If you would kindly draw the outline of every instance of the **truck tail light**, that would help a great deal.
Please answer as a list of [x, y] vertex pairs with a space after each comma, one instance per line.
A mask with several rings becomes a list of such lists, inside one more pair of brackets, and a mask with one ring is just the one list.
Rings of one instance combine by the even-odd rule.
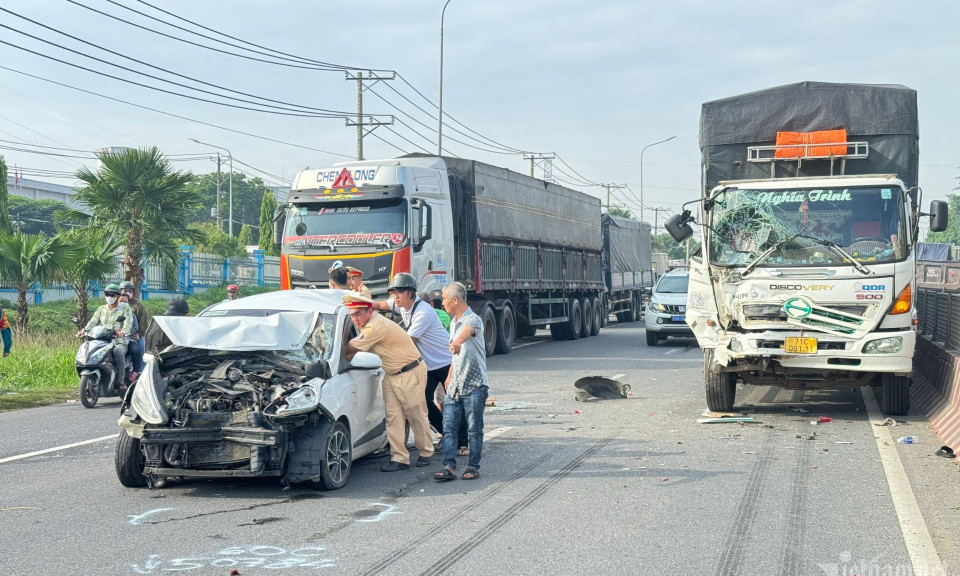
[[907, 284], [901, 293], [891, 309], [890, 314], [895, 315], [907, 313], [912, 310], [912, 300], [911, 285]]

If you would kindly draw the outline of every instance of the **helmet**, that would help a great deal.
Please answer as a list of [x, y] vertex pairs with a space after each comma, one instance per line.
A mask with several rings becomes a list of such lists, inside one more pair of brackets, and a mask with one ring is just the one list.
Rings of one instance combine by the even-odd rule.
[[119, 295], [120, 291], [121, 291], [119, 286], [115, 284], [109, 284], [102, 290], [105, 294], [109, 293], [113, 293]]
[[127, 289], [133, 291], [135, 288], [133, 283], [129, 281], [124, 281], [119, 284], [119, 287], [121, 291]]
[[238, 286], [234, 284], [231, 284], [227, 286], [227, 291], [239, 291], [239, 287]]
[[418, 285], [416, 278], [412, 274], [406, 273], [397, 273], [394, 277], [388, 287], [388, 290], [405, 289], [411, 289], [416, 290]]

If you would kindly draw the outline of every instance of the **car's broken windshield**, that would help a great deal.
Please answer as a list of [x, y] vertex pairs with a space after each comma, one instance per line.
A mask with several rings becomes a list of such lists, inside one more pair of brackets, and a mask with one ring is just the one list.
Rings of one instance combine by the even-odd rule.
[[772, 247], [784, 242], [765, 258], [759, 266], [808, 265], [851, 265], [850, 261], [829, 246], [834, 243], [858, 262], [867, 263], [897, 261], [905, 256], [905, 231], [902, 210], [901, 190], [896, 187], [868, 187], [864, 188], [833, 188], [782, 190], [726, 190], [716, 197], [711, 214], [710, 257], [714, 264], [725, 266], [746, 266]]

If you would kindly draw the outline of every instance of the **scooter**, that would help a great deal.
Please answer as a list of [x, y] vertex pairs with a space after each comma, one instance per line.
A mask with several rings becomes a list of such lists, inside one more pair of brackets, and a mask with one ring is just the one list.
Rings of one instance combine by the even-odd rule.
[[[127, 390], [129, 378], [133, 375], [133, 367], [130, 355], [126, 355], [124, 365], [119, 372], [113, 361], [114, 340], [117, 336], [117, 330], [101, 326], [97, 326], [83, 334], [84, 341], [80, 346], [76, 355], [76, 368], [79, 379], [79, 393], [81, 404], [87, 408], [95, 407], [100, 397], [120, 396]], [[118, 320], [118, 326], [126, 319], [122, 315]]]

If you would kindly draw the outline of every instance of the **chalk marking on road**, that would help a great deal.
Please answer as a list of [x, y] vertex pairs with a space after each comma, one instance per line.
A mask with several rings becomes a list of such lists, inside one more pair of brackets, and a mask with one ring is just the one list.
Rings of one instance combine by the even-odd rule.
[[545, 339], [544, 340], [540, 340], [536, 341], [513, 346], [513, 349], [517, 349], [525, 347], [543, 343], [548, 341], [550, 340]]
[[129, 520], [128, 521], [128, 525], [141, 525], [141, 520], [142, 520], [150, 516], [161, 512], [174, 510], [174, 508], [161, 508], [157, 509], [154, 509], [138, 515], [128, 515]]
[[[891, 433], [887, 427], [870, 426], [874, 435], [900, 526], [913, 567], [913, 574], [944, 574], [942, 563], [934, 545], [911, 487]], [[883, 418], [871, 387], [865, 386], [860, 389], [871, 422], [879, 421]]]
[[398, 515], [403, 513], [399, 511], [395, 511], [395, 507], [391, 504], [377, 503], [372, 503], [368, 506], [375, 506], [384, 508], [377, 514], [378, 515], [368, 518], [357, 519], [358, 522], [380, 522], [388, 516], [391, 515]]
[[664, 355], [667, 355], [676, 353], [680, 351], [680, 349], [678, 348], [672, 348], [664, 352]]
[[91, 444], [117, 438], [119, 434], [110, 435], [83, 441], [64, 445], [37, 451], [19, 455], [4, 458], [0, 459], [0, 464], [2, 464], [27, 458], [64, 450], [85, 445]]
[[495, 429], [489, 432], [484, 432], [484, 440], [488, 440], [494, 438], [503, 434], [513, 428], [512, 426], [503, 426]]

